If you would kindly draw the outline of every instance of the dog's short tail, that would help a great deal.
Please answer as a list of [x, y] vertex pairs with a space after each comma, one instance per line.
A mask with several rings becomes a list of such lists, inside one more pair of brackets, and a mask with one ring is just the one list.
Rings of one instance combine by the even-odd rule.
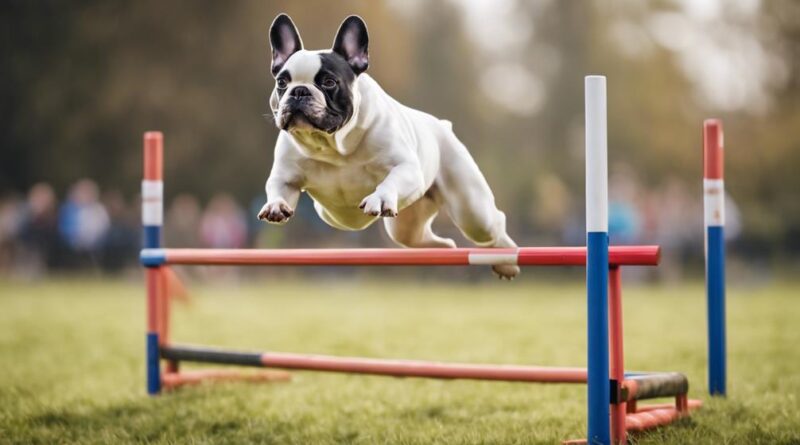
[[453, 130], [453, 125], [451, 121], [445, 119], [441, 119], [440, 122], [444, 125], [446, 129], [452, 132]]

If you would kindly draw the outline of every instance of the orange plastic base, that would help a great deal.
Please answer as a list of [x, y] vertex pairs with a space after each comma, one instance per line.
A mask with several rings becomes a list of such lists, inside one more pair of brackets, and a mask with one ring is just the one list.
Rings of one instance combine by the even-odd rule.
[[291, 381], [291, 375], [289, 372], [277, 370], [271, 370], [255, 372], [243, 372], [235, 370], [219, 369], [205, 370], [183, 371], [172, 373], [165, 373], [162, 377], [162, 384], [165, 389], [171, 389], [183, 386], [200, 384], [204, 382], [223, 381], [269, 382], [284, 381]]
[[[679, 411], [677, 407], [673, 404], [659, 404], [640, 406], [635, 413], [627, 413], [625, 425], [628, 433], [639, 432], [669, 424], [681, 418], [688, 416], [690, 411], [700, 408], [703, 402], [699, 400], [688, 400], [687, 407], [688, 411]], [[561, 442], [564, 445], [580, 445], [588, 443], [587, 439], [574, 439]]]

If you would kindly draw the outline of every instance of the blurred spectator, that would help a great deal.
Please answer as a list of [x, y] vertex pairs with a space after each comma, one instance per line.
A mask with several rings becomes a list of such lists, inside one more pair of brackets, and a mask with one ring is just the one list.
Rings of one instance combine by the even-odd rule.
[[55, 193], [50, 185], [46, 183], [37, 183], [29, 190], [22, 220], [19, 238], [22, 248], [16, 261], [18, 265], [18, 272], [27, 277], [31, 278], [43, 275], [47, 269], [54, 265], [59, 246], [59, 242], [57, 226], [57, 199]]
[[738, 206], [729, 193], [726, 193], [725, 202], [725, 227], [724, 235], [726, 241], [733, 241], [738, 238], [742, 231], [742, 220], [741, 213]]
[[58, 224], [60, 234], [70, 251], [74, 256], [75, 264], [95, 260], [110, 224], [108, 213], [99, 200], [99, 191], [97, 185], [91, 179], [82, 179], [72, 186], [65, 203], [61, 206]]
[[102, 266], [106, 271], [117, 272], [121, 270], [127, 265], [135, 262], [139, 245], [139, 233], [137, 225], [135, 224], [122, 194], [115, 189], [104, 194], [103, 201], [109, 217], [109, 226], [102, 243]]
[[531, 208], [531, 218], [546, 236], [537, 241], [542, 244], [551, 244], [559, 242], [557, 237], [564, 229], [573, 207], [572, 200], [568, 189], [561, 178], [553, 174], [545, 174], [538, 177], [535, 188], [536, 196], [536, 205]]
[[611, 201], [609, 204], [608, 227], [609, 235], [614, 244], [636, 244], [640, 238], [641, 230], [641, 220], [639, 210], [633, 203], [622, 201]]
[[[244, 213], [230, 195], [224, 194], [216, 194], [211, 200], [204, 211], [200, 224], [200, 239], [202, 246], [210, 248], [244, 248], [248, 240], [248, 228], [244, 218]], [[238, 278], [238, 269], [230, 268], [210, 268], [203, 271], [207, 274], [216, 278]]]
[[5, 198], [0, 198], [0, 271], [7, 270], [13, 265], [14, 257], [17, 250], [17, 241], [23, 217], [23, 207], [19, 199], [13, 195]]
[[227, 194], [217, 194], [210, 201], [201, 219], [200, 232], [201, 241], [204, 246], [210, 248], [245, 248], [248, 236], [248, 230], [242, 210], [234, 200]]
[[173, 199], [166, 214], [164, 222], [164, 231], [165, 245], [172, 247], [196, 247], [200, 246], [198, 238], [201, 216], [201, 209], [198, 201], [194, 196], [186, 194], [180, 194]]
[[662, 247], [662, 259], [657, 269], [658, 273], [663, 280], [675, 282], [681, 279], [683, 266], [688, 258], [702, 256], [703, 236], [702, 223], [703, 213], [700, 198], [689, 193], [685, 184], [678, 177], [672, 177], [657, 191], [651, 194], [647, 205], [648, 225], [653, 234], [647, 236]]
[[640, 241], [642, 229], [642, 220], [639, 206], [640, 202], [638, 190], [640, 186], [629, 166], [622, 164], [614, 167], [614, 173], [609, 180], [609, 189], [608, 228], [610, 240], [613, 244], [633, 244]]

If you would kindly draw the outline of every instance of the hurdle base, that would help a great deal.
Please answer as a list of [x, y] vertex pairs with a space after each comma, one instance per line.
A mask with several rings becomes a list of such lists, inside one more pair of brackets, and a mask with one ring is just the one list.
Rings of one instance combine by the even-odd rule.
[[254, 372], [242, 372], [237, 370], [223, 369], [208, 369], [206, 370], [198, 370], [174, 372], [166, 372], [162, 377], [162, 387], [166, 390], [175, 389], [184, 386], [189, 386], [198, 385], [207, 382], [251, 382], [255, 383], [276, 382], [283, 382], [290, 381], [292, 377], [290, 372], [279, 370], [270, 370]]
[[[625, 424], [627, 433], [636, 433], [641, 432], [670, 424], [682, 418], [688, 417], [690, 412], [702, 407], [702, 401], [699, 400], [689, 399], [686, 406], [687, 410], [681, 411], [675, 404], [656, 404], [639, 406], [636, 412], [627, 414]], [[580, 445], [587, 444], [588, 440], [584, 438], [561, 441], [563, 445]]]

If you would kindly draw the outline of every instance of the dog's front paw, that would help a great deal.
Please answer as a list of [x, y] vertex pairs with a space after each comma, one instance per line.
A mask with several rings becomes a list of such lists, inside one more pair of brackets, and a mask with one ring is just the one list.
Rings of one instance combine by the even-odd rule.
[[276, 200], [267, 203], [263, 206], [258, 215], [259, 220], [266, 221], [277, 224], [282, 224], [289, 220], [294, 214], [294, 210], [283, 200]]
[[503, 264], [499, 265], [495, 265], [492, 267], [493, 271], [499, 279], [513, 280], [520, 272], [520, 268], [518, 266], [510, 264]]
[[387, 193], [383, 193], [376, 191], [363, 199], [359, 206], [366, 214], [374, 216], [393, 217], [397, 216], [397, 198], [395, 195], [394, 197]]

